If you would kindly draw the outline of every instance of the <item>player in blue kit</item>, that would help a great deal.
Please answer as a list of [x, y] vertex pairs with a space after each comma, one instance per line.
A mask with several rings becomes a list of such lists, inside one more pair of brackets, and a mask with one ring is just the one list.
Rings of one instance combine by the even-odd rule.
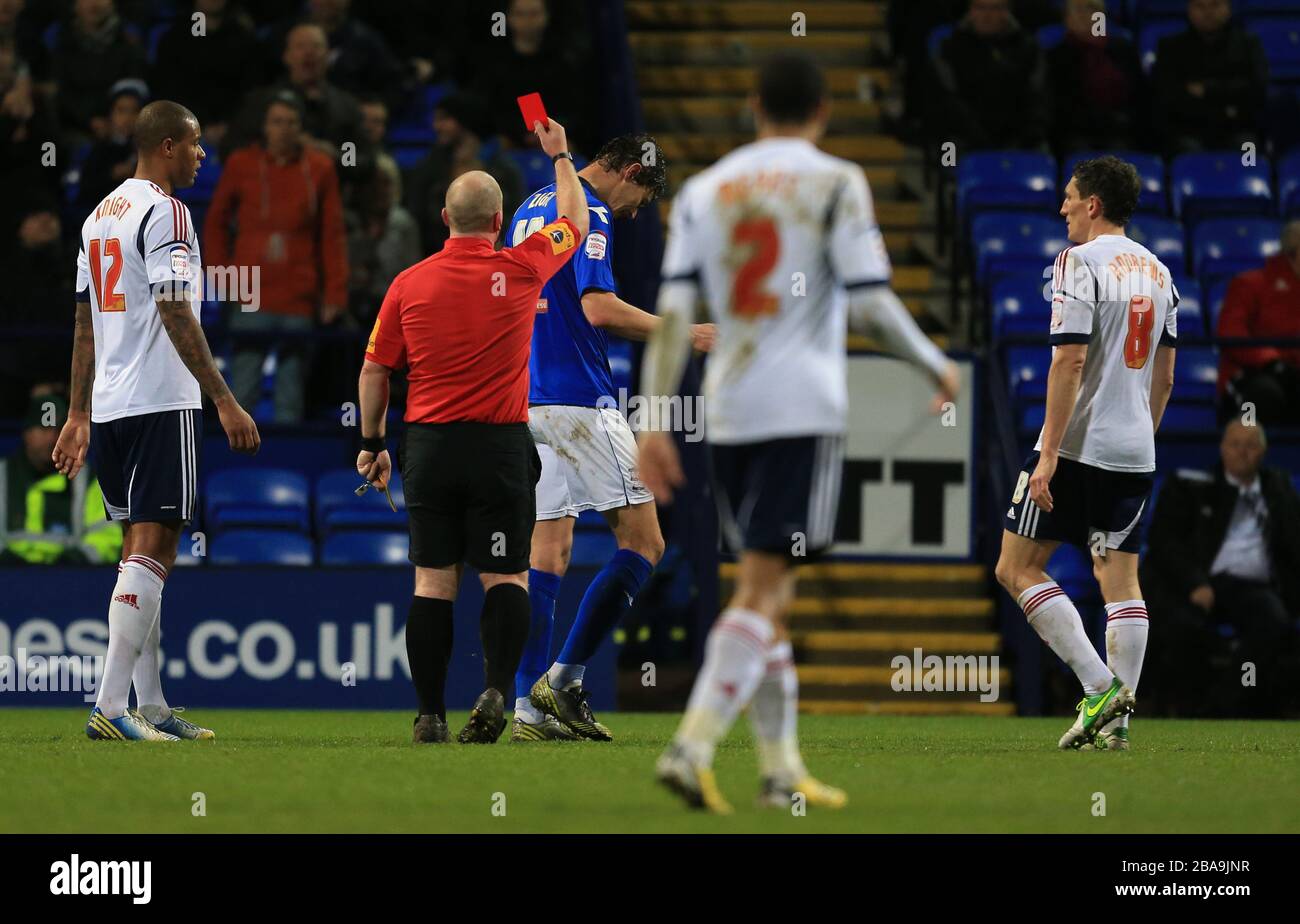
[[[613, 218], [632, 218], [666, 191], [666, 164], [653, 138], [639, 133], [613, 138], [579, 174], [588, 199], [590, 230], [581, 251], [543, 287], [535, 321], [530, 364], [529, 424], [542, 462], [529, 579], [532, 626], [516, 679], [516, 712], [511, 741], [575, 739], [611, 740], [610, 731], [593, 716], [582, 684], [586, 663], [620, 620], [664, 552], [653, 497], [637, 476], [635, 437], [619, 409], [608, 359], [609, 334], [645, 341], [660, 319], [619, 299], [611, 267]], [[585, 510], [601, 511], [614, 533], [619, 549], [592, 581], [583, 598], [571, 630], [555, 662], [549, 663], [556, 596], [569, 562], [576, 519]], [[556, 219], [554, 184], [533, 192], [515, 214], [505, 232], [508, 247]], [[712, 343], [713, 325], [692, 327], [694, 348], [706, 351]]]

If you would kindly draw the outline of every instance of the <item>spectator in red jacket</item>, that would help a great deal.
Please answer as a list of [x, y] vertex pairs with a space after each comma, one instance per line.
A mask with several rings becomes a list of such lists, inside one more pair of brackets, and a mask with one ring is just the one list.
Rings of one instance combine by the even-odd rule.
[[[1300, 219], [1287, 224], [1282, 232], [1280, 253], [1268, 259], [1263, 268], [1242, 273], [1233, 279], [1228, 289], [1218, 323], [1218, 337], [1259, 337], [1300, 338]], [[1259, 421], [1268, 424], [1300, 425], [1300, 347], [1259, 346], [1223, 350], [1219, 382], [1234, 410], [1247, 401], [1254, 403]]]
[[[274, 96], [264, 116], [264, 142], [237, 150], [228, 159], [205, 222], [205, 257], [213, 266], [257, 267], [260, 274], [258, 306], [232, 306], [231, 331], [262, 335], [238, 345], [233, 364], [233, 390], [242, 406], [256, 406], [269, 333], [301, 334], [312, 330], [317, 322], [333, 324], [346, 309], [348, 291], [346, 241], [337, 176], [331, 158], [304, 143], [301, 104], [292, 92]], [[275, 422], [301, 421], [304, 408], [304, 364], [308, 349], [303, 337], [290, 338], [279, 345], [275, 400]]]

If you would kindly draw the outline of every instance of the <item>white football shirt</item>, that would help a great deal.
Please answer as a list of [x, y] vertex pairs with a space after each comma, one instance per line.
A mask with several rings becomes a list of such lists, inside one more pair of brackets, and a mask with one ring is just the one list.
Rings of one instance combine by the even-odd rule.
[[[1125, 472], [1147, 472], [1155, 470], [1154, 428], [1149, 408], [1154, 356], [1158, 344], [1177, 345], [1176, 307], [1179, 297], [1168, 268], [1145, 247], [1121, 234], [1104, 234], [1087, 243], [1069, 247], [1058, 256], [1053, 270], [1050, 342], [1054, 347], [1074, 343], [1088, 343], [1079, 391], [1059, 448], [1059, 456], [1104, 469]], [[1035, 450], [1041, 449], [1041, 431]]]
[[662, 272], [665, 285], [688, 280], [698, 286], [719, 331], [707, 364], [703, 391], [708, 438], [715, 443], [740, 443], [795, 436], [837, 434], [845, 432], [848, 402], [846, 375], [847, 289], [889, 283], [891, 268], [865, 176], [857, 165], [822, 152], [807, 140], [783, 137], [759, 140], [740, 147], [686, 182], [674, 201]]
[[188, 207], [148, 180], [130, 178], [104, 198], [83, 224], [77, 263], [77, 299], [90, 301], [95, 344], [95, 377], [92, 395], [91, 420], [101, 422], [167, 410], [201, 408], [201, 391], [196, 379], [186, 368], [164, 328], [154, 300], [156, 292], [184, 294], [198, 319], [201, 293], [201, 258]]

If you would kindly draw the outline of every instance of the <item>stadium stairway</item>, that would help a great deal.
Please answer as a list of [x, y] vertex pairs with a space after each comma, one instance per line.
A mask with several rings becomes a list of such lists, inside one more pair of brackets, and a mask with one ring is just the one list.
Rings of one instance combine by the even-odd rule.
[[[858, 162], [866, 171], [893, 264], [895, 289], [925, 330], [946, 347], [944, 332], [950, 329], [947, 282], [927, 255], [933, 253], [933, 210], [926, 205], [917, 154], [880, 129], [881, 101], [889, 92], [893, 75], [885, 59], [885, 1], [815, 2], [795, 5], [806, 17], [806, 35], [792, 36], [793, 6], [773, 0], [717, 0], [703, 3], [678, 0], [627, 0], [626, 10], [645, 122], [670, 162], [670, 191], [732, 149], [753, 139], [753, 127], [745, 99], [752, 89], [753, 67], [764, 55], [783, 48], [810, 51], [824, 67], [832, 97], [831, 124], [820, 146], [830, 153]], [[852, 337], [849, 348], [870, 348], [866, 338]], [[670, 199], [660, 204], [665, 223], [672, 205]]]
[[[992, 656], [1000, 654], [1001, 637], [995, 630], [995, 607], [989, 596], [984, 566], [978, 564], [854, 562], [829, 561], [800, 567], [798, 592], [790, 613], [790, 629], [799, 679], [801, 711], [812, 714], [977, 715], [1014, 715], [1010, 671], [999, 668], [997, 701], [981, 702], [979, 690], [951, 691], [894, 690], [891, 682], [897, 671], [892, 660], [901, 655], [914, 662], [916, 648], [927, 656]], [[729, 596], [737, 567], [731, 562], [721, 565], [721, 600]]]

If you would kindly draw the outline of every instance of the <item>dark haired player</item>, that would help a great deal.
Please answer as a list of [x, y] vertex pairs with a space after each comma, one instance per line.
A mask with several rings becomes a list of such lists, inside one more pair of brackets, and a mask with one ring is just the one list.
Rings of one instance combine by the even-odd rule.
[[[212, 358], [198, 320], [203, 266], [189, 209], [172, 195], [174, 190], [192, 185], [203, 158], [198, 121], [186, 107], [161, 99], [142, 108], [135, 129], [137, 171], [101, 201], [82, 226], [77, 265], [76, 321], [68, 417], [52, 454], [56, 467], [71, 479], [80, 470], [91, 442], [95, 449], [95, 469], [109, 519], [123, 521], [123, 552], [108, 612], [109, 637], [104, 671], [85, 733], [94, 740], [214, 739], [213, 732], [182, 719], [163, 697], [159, 669], [160, 609], [164, 583], [175, 559], [181, 528], [191, 520], [197, 503], [198, 464], [202, 430], [201, 392], [213, 401], [233, 451], [255, 453], [261, 441], [254, 421], [236, 402]], [[128, 709], [128, 695], [134, 683], [138, 709]]]
[[[643, 341], [659, 324], [658, 318], [619, 299], [612, 271], [612, 218], [632, 218], [666, 191], [666, 164], [652, 136], [637, 134], [613, 138], [579, 174], [590, 212], [590, 230], [583, 247], [543, 288], [534, 325], [530, 366], [529, 425], [542, 461], [529, 579], [532, 626], [516, 680], [516, 712], [511, 741], [575, 739], [611, 740], [610, 731], [593, 716], [582, 684], [586, 663], [626, 612], [665, 549], [652, 497], [637, 476], [635, 438], [618, 408], [608, 357], [608, 333]], [[619, 550], [590, 583], [556, 663], [549, 663], [556, 594], [569, 561], [577, 515], [586, 510], [600, 511], [614, 532]], [[531, 194], [515, 214], [506, 234], [509, 247], [556, 219], [556, 194], [553, 184]], [[712, 325], [697, 325], [692, 332], [696, 349], [708, 350], [713, 332]]]
[[[797, 678], [785, 618], [795, 591], [795, 564], [814, 558], [832, 545], [847, 419], [846, 328], [869, 331], [892, 351], [925, 370], [940, 388], [939, 403], [956, 397], [958, 371], [922, 333], [890, 288], [890, 264], [862, 168], [817, 149], [829, 112], [823, 75], [805, 55], [779, 55], [761, 67], [755, 110], [758, 137], [687, 181], [674, 203], [658, 306], [664, 324], [652, 337], [643, 366], [643, 391], [649, 399], [675, 391], [686, 359], [688, 323], [702, 299], [718, 326], [718, 344], [709, 360], [704, 384], [706, 420], [722, 537], [740, 559], [735, 592], [709, 633], [704, 659], [678, 732], [655, 768], [659, 780], [693, 807], [729, 813], [712, 773], [713, 750], [743, 709], [749, 706], [760, 758], [760, 804], [790, 809], [796, 792], [820, 807], [840, 808], [847, 795], [813, 778], [803, 764], [796, 736]], [[667, 432], [646, 432], [640, 440], [642, 477], [664, 503], [683, 477], [675, 445]], [[807, 280], [803, 293], [794, 292], [789, 280], [798, 272]]]
[[[1054, 352], [1048, 376], [1045, 421], [1035, 449], [1021, 468], [1007, 514], [996, 578], [1017, 601], [1033, 629], [1074, 672], [1085, 689], [1076, 720], [1059, 741], [1060, 748], [1128, 749], [1128, 725], [1146, 646], [1149, 619], [1138, 581], [1139, 524], [1151, 491], [1155, 459], [1154, 437], [1173, 387], [1178, 294], [1168, 269], [1149, 251], [1123, 233], [1141, 194], [1139, 176], [1131, 164], [1111, 156], [1080, 162], [1067, 186], [1061, 210], [1072, 246], [1060, 253], [1054, 266], [1050, 339]], [[1104, 663], [1088, 638], [1074, 604], [1044, 568], [1061, 541], [1088, 548], [1107, 610], [1106, 648], [1109, 660]]]

